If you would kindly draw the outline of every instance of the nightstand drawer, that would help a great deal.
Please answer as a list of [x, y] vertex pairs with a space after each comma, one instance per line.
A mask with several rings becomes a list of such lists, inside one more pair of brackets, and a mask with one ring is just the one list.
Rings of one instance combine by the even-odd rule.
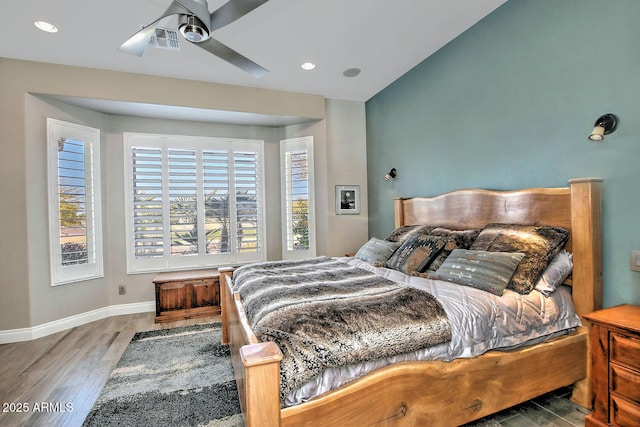
[[637, 356], [640, 354], [640, 340], [638, 339], [612, 332], [610, 335], [610, 361], [624, 365], [640, 371], [640, 357]]
[[610, 366], [610, 389], [612, 393], [615, 393], [628, 399], [640, 404], [640, 373], [612, 363]]
[[626, 427], [632, 427], [640, 425], [640, 407], [622, 398], [618, 398], [617, 396], [611, 395], [611, 400], [610, 421], [611, 425]]

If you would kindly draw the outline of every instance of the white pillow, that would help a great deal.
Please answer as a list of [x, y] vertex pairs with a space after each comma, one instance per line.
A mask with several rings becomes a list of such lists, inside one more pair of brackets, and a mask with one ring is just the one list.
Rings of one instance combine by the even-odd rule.
[[572, 254], [565, 250], [561, 250], [551, 261], [536, 284], [535, 289], [547, 297], [559, 287], [569, 275], [573, 269]]

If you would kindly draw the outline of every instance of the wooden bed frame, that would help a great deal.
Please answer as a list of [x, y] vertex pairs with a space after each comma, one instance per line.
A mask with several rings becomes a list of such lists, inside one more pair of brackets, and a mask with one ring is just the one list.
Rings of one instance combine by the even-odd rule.
[[[441, 362], [436, 361], [406, 362], [390, 365], [299, 405], [281, 409], [279, 398], [279, 362], [283, 356], [274, 342], [259, 342], [250, 328], [239, 296], [230, 290], [232, 269], [221, 269], [221, 296], [223, 329], [222, 342], [230, 347], [244, 419], [247, 427], [292, 426], [336, 426], [343, 425], [430, 426], [461, 425], [507, 408], [558, 388], [574, 384], [572, 398], [578, 404], [590, 408], [592, 400], [589, 373], [588, 333], [586, 325], [566, 336], [511, 352], [491, 351], [475, 358]], [[436, 224], [454, 229], [477, 228], [492, 222], [562, 226], [570, 230], [569, 250], [573, 252], [574, 270], [568, 284], [573, 286], [573, 299], [579, 315], [601, 308], [601, 178], [572, 179], [566, 188], [537, 188], [512, 191], [461, 190], [430, 198], [395, 199], [395, 227], [407, 224]]]

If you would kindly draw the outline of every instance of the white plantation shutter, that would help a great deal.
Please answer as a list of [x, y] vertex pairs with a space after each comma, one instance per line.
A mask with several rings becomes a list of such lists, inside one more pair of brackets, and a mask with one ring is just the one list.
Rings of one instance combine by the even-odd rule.
[[[92, 204], [92, 184], [88, 178], [92, 175], [92, 164], [89, 156], [85, 156], [85, 142], [68, 138], [61, 138], [58, 142], [58, 187], [60, 241], [62, 245], [60, 262], [62, 266], [87, 263], [95, 261], [95, 248], [87, 245], [90, 229], [87, 225], [86, 207], [88, 202]], [[78, 244], [63, 245], [65, 239]]]
[[52, 285], [59, 285], [103, 276], [102, 253], [99, 142], [99, 130], [47, 118], [48, 140], [48, 164], [51, 272]]
[[286, 171], [286, 218], [287, 224], [286, 245], [288, 251], [297, 250], [309, 250], [309, 244], [308, 224], [309, 208], [308, 153], [305, 149], [296, 151], [290, 151], [286, 153], [285, 163]]
[[315, 256], [314, 194], [313, 189], [313, 137], [281, 140], [281, 184], [283, 218], [283, 258], [287, 259]]
[[198, 228], [198, 216], [196, 170], [196, 150], [184, 150], [168, 149], [168, 174], [171, 251], [171, 256], [182, 256], [198, 254], [198, 241], [199, 237]]
[[127, 153], [127, 230], [129, 242], [127, 249], [128, 269], [129, 273], [196, 267], [205, 267], [265, 260], [263, 237], [262, 141], [180, 136], [125, 133], [125, 142]]
[[251, 252], [259, 252], [261, 244], [258, 230], [261, 225], [259, 219], [261, 217], [260, 206], [261, 202], [259, 188], [260, 188], [258, 158], [256, 152], [235, 152], [234, 157], [235, 187], [236, 223], [237, 247], [238, 252], [244, 253]]
[[203, 165], [205, 209], [206, 249], [206, 253], [211, 254], [227, 254], [231, 252], [230, 239], [230, 216], [229, 171], [229, 153], [226, 151], [213, 151], [205, 150], [203, 153]]
[[149, 258], [163, 258], [164, 239], [162, 171], [163, 167], [161, 150], [150, 148], [136, 148], [131, 151], [132, 163], [133, 192], [132, 196], [133, 204], [132, 208], [133, 222], [133, 248], [136, 258], [142, 259]]

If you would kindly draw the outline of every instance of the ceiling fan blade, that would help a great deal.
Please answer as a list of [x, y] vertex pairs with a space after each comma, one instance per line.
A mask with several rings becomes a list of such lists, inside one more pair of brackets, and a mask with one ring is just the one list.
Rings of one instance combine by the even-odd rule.
[[268, 1], [269, 0], [229, 0], [229, 1], [212, 13], [211, 12], [210, 25], [210, 31], [214, 31], [240, 18]]
[[266, 69], [225, 45], [222, 43], [212, 38], [210, 38], [205, 41], [198, 43], [192, 43], [202, 48], [224, 60], [250, 74], [257, 78], [269, 72]]
[[165, 11], [163, 15], [141, 30], [137, 32], [121, 45], [118, 49], [123, 52], [141, 57], [143, 56], [147, 49], [152, 36], [155, 34], [156, 27], [161, 20], [167, 17], [178, 14], [192, 14], [186, 7], [174, 0], [166, 11]]

